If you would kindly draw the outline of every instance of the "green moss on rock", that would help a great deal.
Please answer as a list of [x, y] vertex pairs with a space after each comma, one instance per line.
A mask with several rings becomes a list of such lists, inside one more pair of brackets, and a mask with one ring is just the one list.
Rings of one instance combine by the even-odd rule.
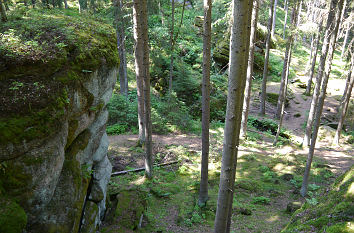
[[290, 223], [288, 225], [282, 232], [299, 232], [309, 230], [316, 232], [334, 232], [338, 233], [343, 232], [349, 233], [350, 232], [354, 232], [354, 224], [353, 220], [354, 212], [354, 198], [351, 194], [354, 183], [354, 165], [347, 172], [338, 178], [327, 195], [322, 195], [320, 199], [318, 200], [319, 204], [315, 206], [305, 203], [302, 208], [295, 212], [291, 219]]
[[[115, 29], [101, 19], [85, 14], [80, 14], [74, 9], [24, 9], [11, 11], [8, 22], [0, 24], [0, 84], [2, 104], [0, 106], [0, 146], [6, 146], [10, 143], [17, 144], [47, 137], [53, 135], [61, 124], [72, 104], [67, 92], [70, 87], [82, 89], [82, 82], [88, 78], [92, 72], [104, 66], [109, 68], [118, 66], [119, 62], [118, 53], [116, 47]], [[88, 93], [86, 107], [90, 108], [94, 97]]]
[[27, 216], [25, 212], [21, 206], [14, 201], [5, 197], [0, 197], [0, 232], [5, 233], [22, 233], [27, 223]]

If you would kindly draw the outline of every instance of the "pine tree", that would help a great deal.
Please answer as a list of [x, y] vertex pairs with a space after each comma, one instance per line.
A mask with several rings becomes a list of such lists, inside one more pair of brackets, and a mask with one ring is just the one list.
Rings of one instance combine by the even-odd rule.
[[233, 0], [232, 17], [232, 24], [230, 44], [230, 53], [228, 91], [226, 116], [225, 119], [224, 144], [223, 149], [221, 171], [217, 207], [214, 230], [214, 233], [227, 232], [230, 215], [230, 206], [232, 205], [233, 197], [233, 190], [236, 168], [237, 150], [239, 143], [239, 138], [242, 108], [243, 100], [242, 100], [246, 78], [246, 66], [248, 58], [248, 51], [246, 51], [249, 41], [249, 36], [250, 30], [248, 29], [250, 22], [249, 12], [252, 7], [252, 0], [244, 1]]
[[201, 178], [199, 196], [199, 205], [204, 206], [208, 198], [208, 169], [209, 147], [209, 141], [210, 101], [210, 74], [211, 52], [211, 20], [212, 4], [211, 0], [204, 0], [204, 22], [203, 29], [204, 27], [203, 40], [203, 72], [202, 95], [202, 147], [201, 170]]

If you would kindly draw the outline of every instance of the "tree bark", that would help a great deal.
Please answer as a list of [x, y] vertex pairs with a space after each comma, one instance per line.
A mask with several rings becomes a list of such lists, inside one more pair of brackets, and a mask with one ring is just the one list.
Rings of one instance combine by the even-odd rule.
[[203, 44], [203, 64], [202, 99], [202, 147], [201, 170], [201, 176], [199, 196], [199, 206], [205, 206], [208, 199], [208, 169], [209, 147], [209, 124], [210, 118], [210, 77], [211, 55], [211, 18], [212, 0], [204, 0], [204, 21], [203, 25], [204, 29]]
[[[311, 63], [313, 55], [315, 45], [315, 41], [316, 37], [315, 39], [316, 34], [314, 33], [312, 33], [311, 38], [310, 52], [310, 56], [306, 65], [305, 72], [305, 74], [309, 74], [308, 73], [311, 67]], [[306, 35], [304, 35], [303, 40], [305, 43], [306, 39]]]
[[322, 29], [322, 25], [320, 25], [318, 33], [315, 40], [314, 51], [314, 53], [312, 59], [310, 74], [306, 89], [305, 94], [306, 95], [310, 95], [311, 91], [312, 83], [313, 75], [314, 77], [315, 68], [317, 57], [318, 50], [320, 39]]
[[284, 22], [283, 33], [283, 39], [285, 39], [286, 31], [287, 22], [288, 10], [288, 0], [285, 0], [284, 6], [285, 10], [284, 8], [285, 14]]
[[135, 67], [137, 87], [138, 111], [139, 136], [139, 144], [145, 144], [145, 135], [144, 106], [143, 80], [144, 75], [143, 60], [143, 55], [144, 51], [143, 44], [142, 26], [140, 21], [142, 13], [140, 9], [141, 5], [138, 0], [134, 0], [133, 15], [134, 32], [135, 48]]
[[243, 105], [242, 117], [241, 130], [241, 136], [245, 138], [247, 131], [247, 124], [249, 109], [251, 93], [252, 79], [253, 73], [254, 51], [255, 49], [256, 33], [258, 17], [258, 10], [259, 4], [258, 0], [255, 0], [254, 3], [252, 11], [251, 26], [250, 37], [249, 56], [247, 68], [247, 74], [245, 87], [245, 91]]
[[336, 132], [333, 142], [334, 145], [339, 145], [339, 143], [341, 132], [347, 112], [352, 91], [354, 83], [354, 73], [353, 75], [354, 67], [354, 54], [352, 54], [351, 59], [351, 66], [350, 70], [348, 74], [348, 78], [350, 79], [349, 83], [346, 84], [345, 92], [343, 94], [344, 99], [341, 101], [340, 108], [341, 113], [340, 116]]
[[279, 0], [275, 0], [274, 4], [274, 8], [273, 13], [274, 11], [273, 15], [273, 19], [272, 26], [271, 37], [274, 37], [275, 31], [276, 17], [276, 13], [277, 1]]
[[173, 94], [172, 93], [173, 72], [174, 54], [174, 27], [175, 19], [174, 21], [175, 4], [175, 0], [172, 0], [171, 11], [171, 22], [170, 39], [170, 65], [169, 82], [169, 95]]
[[[307, 193], [308, 184], [308, 180], [310, 172], [316, 142], [322, 113], [325, 98], [326, 94], [326, 90], [332, 63], [335, 47], [339, 26], [340, 22], [340, 18], [343, 7], [343, 0], [341, 0], [337, 3], [337, 0], [331, 0], [330, 10], [333, 9], [333, 13], [337, 17], [333, 17], [333, 20], [329, 20], [332, 18], [330, 16], [331, 12], [329, 13], [328, 20], [331, 24], [335, 25], [328, 27], [332, 29], [330, 33], [330, 42], [328, 54], [328, 60], [325, 67], [324, 77], [321, 84], [321, 92], [319, 98], [314, 125], [314, 127], [311, 139], [311, 143], [309, 151], [306, 165], [300, 194], [304, 197]], [[337, 10], [337, 4], [339, 5]]]
[[331, 33], [334, 29], [335, 13], [335, 7], [337, 6], [336, 2], [332, 2], [335, 0], [331, 0], [331, 4], [328, 16], [326, 28], [326, 32], [324, 38], [322, 48], [320, 60], [319, 62], [318, 73], [316, 77], [316, 82], [314, 91], [311, 104], [308, 118], [306, 126], [305, 133], [303, 141], [303, 145], [306, 146], [306, 147], [310, 145], [311, 133], [317, 105], [320, 92], [320, 88], [322, 81], [324, 70], [326, 63], [327, 53], [328, 55], [329, 44]]
[[266, 92], [266, 86], [267, 82], [268, 70], [269, 57], [270, 47], [271, 31], [273, 18], [274, 4], [274, 0], [271, 0], [270, 4], [269, 15], [267, 30], [266, 45], [265, 57], [263, 74], [262, 85], [261, 95], [260, 104], [260, 114], [264, 115], [265, 113]]
[[[283, 103], [285, 103], [286, 95], [286, 91], [284, 94], [284, 89], [286, 89], [288, 72], [289, 67], [290, 63], [291, 49], [293, 43], [293, 39], [294, 37], [293, 33], [290, 33], [290, 34], [287, 41], [285, 54], [284, 57], [284, 62], [283, 66], [282, 75], [280, 86], [279, 95], [277, 103], [277, 110], [275, 116], [275, 117], [279, 119], [284, 109], [283, 108]], [[292, 25], [296, 25], [297, 15], [297, 9], [298, 5], [294, 7], [292, 11], [291, 22]]]
[[150, 91], [150, 84], [149, 61], [149, 46], [148, 41], [149, 43], [148, 30], [148, 17], [147, 0], [133, 0], [141, 2], [142, 15], [141, 13], [143, 44], [143, 80], [144, 100], [145, 134], [146, 138], [145, 145], [145, 174], [148, 179], [152, 178], [153, 171], [152, 144], [152, 131], [151, 114]]
[[123, 14], [124, 14], [123, 7], [123, 0], [117, 0], [115, 1], [116, 5], [116, 24], [117, 44], [120, 61], [119, 69], [120, 91], [121, 94], [128, 98], [128, 91], [127, 70], [126, 52], [125, 45], [125, 22]]
[[64, 5], [65, 9], [68, 9], [69, 8], [67, 2], [67, 0], [64, 0]]
[[346, 45], [348, 41], [349, 33], [350, 33], [351, 25], [349, 22], [347, 28], [345, 35], [342, 47], [341, 54], [341, 58], [343, 59], [345, 52]]
[[7, 20], [7, 18], [5, 8], [3, 4], [2, 0], [0, 0], [0, 6], [1, 20], [2, 22], [6, 22]]
[[226, 112], [224, 138], [221, 171], [218, 198], [216, 215], [215, 220], [214, 232], [217, 233], [228, 232], [228, 225], [231, 211], [229, 206], [232, 206], [233, 196], [233, 189], [235, 178], [237, 159], [237, 153], [238, 149], [242, 107], [243, 101], [242, 99], [243, 95], [246, 77], [246, 66], [248, 58], [248, 53], [247, 48], [249, 45], [249, 36], [250, 30], [248, 29], [250, 22], [248, 15], [252, 6], [252, 0], [245, 1], [233, 0], [231, 39], [230, 40], [230, 53], [228, 91], [227, 108]]
[[[273, 144], [275, 146], [277, 144], [281, 129], [283, 121], [284, 116], [285, 102], [284, 100], [281, 104], [281, 112], [279, 118], [279, 122], [276, 135]], [[282, 94], [286, 99], [287, 88], [288, 84], [289, 70], [291, 60], [291, 56], [292, 50], [291, 52], [291, 47], [290, 45], [290, 50], [289, 52], [290, 54], [288, 58], [287, 63], [288, 63], [285, 78], [285, 87]]]

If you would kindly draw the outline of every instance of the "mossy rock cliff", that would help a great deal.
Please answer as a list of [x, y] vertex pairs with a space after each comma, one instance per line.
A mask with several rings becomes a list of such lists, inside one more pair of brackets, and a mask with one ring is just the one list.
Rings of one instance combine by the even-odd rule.
[[316, 206], [310, 205], [309, 203], [305, 203], [302, 208], [296, 211], [293, 215], [290, 222], [282, 232], [286, 233], [299, 232], [317, 232], [340, 233], [345, 233], [354, 232], [354, 166], [352, 166], [346, 173], [338, 178], [337, 179], [329, 192], [321, 196]]
[[[108, 116], [106, 105], [110, 99], [117, 76], [117, 68], [119, 64], [115, 31], [110, 25], [101, 19], [85, 14], [78, 14], [77, 9], [26, 9], [21, 7], [9, 12], [9, 21], [0, 25], [0, 119], [0, 232], [8, 233], [27, 232], [77, 232], [82, 223], [81, 216], [86, 216], [86, 229], [96, 229], [105, 210], [106, 187], [111, 173], [111, 165], [107, 158], [108, 138], [104, 131]], [[87, 193], [92, 193], [91, 189], [100, 191], [102, 200], [85, 205]]]
[[[37, 138], [46, 137], [59, 129], [57, 122], [67, 114], [67, 110], [70, 105], [69, 89], [79, 87], [81, 82], [101, 66], [113, 67], [118, 65], [118, 56], [116, 46], [116, 36], [113, 28], [101, 20], [93, 17], [79, 15], [76, 10], [32, 9], [30, 10], [15, 10], [9, 17], [9, 22], [0, 24], [0, 87], [2, 91], [0, 95], [1, 102], [0, 109], [0, 146], [6, 145], [10, 142], [17, 144]], [[87, 106], [91, 105], [88, 100]]]

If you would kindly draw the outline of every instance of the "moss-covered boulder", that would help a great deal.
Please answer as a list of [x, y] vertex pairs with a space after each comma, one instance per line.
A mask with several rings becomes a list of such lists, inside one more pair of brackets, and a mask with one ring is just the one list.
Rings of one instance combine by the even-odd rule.
[[[110, 177], [112, 167], [107, 158], [108, 140], [105, 130], [108, 114], [106, 106], [111, 96], [117, 76], [118, 57], [114, 29], [102, 20], [86, 15], [80, 15], [75, 9], [67, 10], [34, 9], [28, 10], [21, 9], [10, 12], [9, 21], [0, 25], [0, 101], [0, 203], [6, 202], [6, 198], [11, 197], [11, 202], [14, 207], [24, 210], [24, 215], [27, 222], [19, 221], [20, 230], [15, 232], [22, 232], [23, 228], [28, 232], [78, 232], [84, 221], [83, 216], [90, 216], [86, 222], [93, 223], [88, 228], [96, 229], [105, 211], [106, 188]], [[90, 198], [87, 196], [94, 196], [95, 201], [86, 205]], [[0, 222], [6, 220], [5, 215], [0, 215]], [[14, 220], [19, 216], [10, 214]]]
[[112, 198], [111, 206], [108, 217], [108, 221], [117, 223], [120, 226], [126, 229], [132, 230], [136, 230], [141, 220], [142, 216], [145, 211], [147, 203], [146, 201], [148, 192], [146, 190], [138, 189], [133, 189], [131, 190], [122, 190]]
[[[230, 32], [229, 30], [225, 32], [217, 32], [220, 33], [224, 33], [224, 37], [218, 41], [217, 42], [213, 50], [213, 60], [217, 63], [220, 68], [222, 68], [226, 67], [229, 61], [229, 56], [230, 36]], [[259, 24], [257, 27], [256, 42], [255, 52], [254, 67], [258, 70], [262, 70], [264, 66], [264, 54], [263, 50], [265, 47], [265, 41], [267, 33], [267, 28]], [[276, 48], [275, 39], [273, 38], [271, 39], [270, 48], [272, 49]]]
[[330, 191], [320, 197], [316, 206], [306, 203], [298, 210], [294, 213], [290, 221], [290, 222], [282, 232], [334, 232], [348, 232], [354, 232], [354, 221], [353, 223], [354, 215], [354, 166], [352, 166], [345, 174], [337, 178]]

